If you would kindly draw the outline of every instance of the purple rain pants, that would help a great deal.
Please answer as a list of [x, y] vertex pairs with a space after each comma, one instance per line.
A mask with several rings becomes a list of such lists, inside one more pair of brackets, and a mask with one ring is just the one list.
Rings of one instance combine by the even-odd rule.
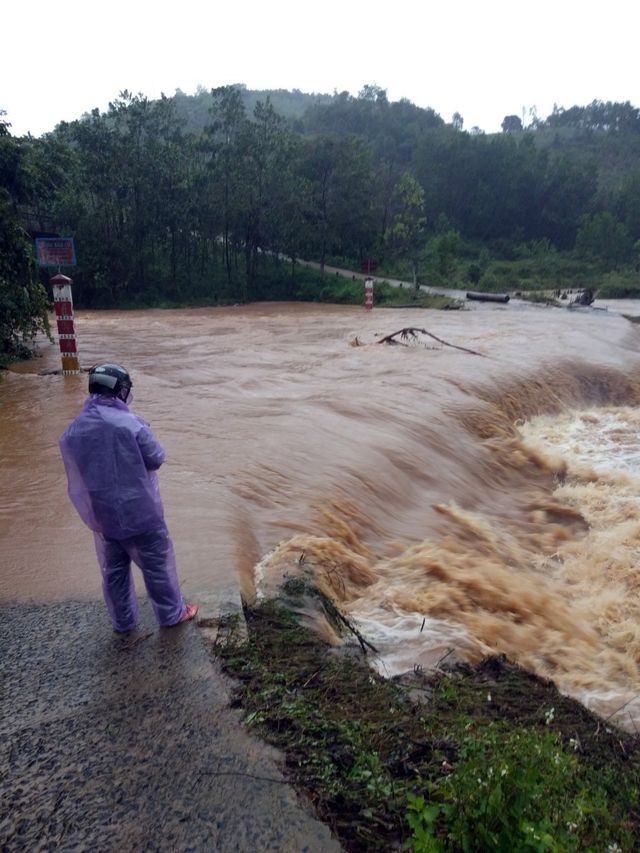
[[138, 623], [138, 607], [131, 568], [131, 561], [135, 562], [141, 570], [148, 595], [160, 627], [169, 627], [178, 623], [186, 607], [178, 583], [174, 548], [166, 526], [161, 529], [120, 540], [109, 539], [98, 533], [94, 534], [97, 555], [102, 575], [103, 595], [112, 620], [114, 631], [121, 632], [133, 630]]

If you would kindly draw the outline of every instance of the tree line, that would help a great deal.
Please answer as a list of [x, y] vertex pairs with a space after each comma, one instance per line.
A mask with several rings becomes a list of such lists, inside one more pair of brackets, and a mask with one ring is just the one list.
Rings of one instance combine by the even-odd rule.
[[[43, 325], [47, 298], [33, 264], [31, 244], [35, 234], [74, 236], [79, 265], [73, 272], [76, 298], [84, 306], [242, 302], [251, 300], [296, 298], [300, 292], [300, 258], [358, 266], [365, 261], [407, 276], [413, 283], [491, 285], [492, 265], [519, 261], [523, 277], [527, 259], [554, 256], [573, 259], [583, 273], [588, 267], [603, 273], [635, 268], [640, 242], [640, 111], [628, 104], [594, 102], [587, 107], [557, 108], [543, 121], [534, 115], [528, 128], [515, 116], [505, 116], [502, 134], [486, 135], [476, 127], [467, 133], [459, 113], [447, 124], [437, 113], [406, 101], [390, 102], [382, 88], [367, 85], [357, 96], [341, 93], [325, 97], [280, 92], [260, 98], [240, 86], [225, 86], [190, 98], [182, 93], [154, 100], [124, 91], [104, 112], [96, 110], [39, 138], [14, 138], [5, 119], [0, 122], [0, 259], [0, 334], [4, 353], [22, 351], [23, 340]], [[273, 101], [280, 103], [288, 114], [277, 112]]]

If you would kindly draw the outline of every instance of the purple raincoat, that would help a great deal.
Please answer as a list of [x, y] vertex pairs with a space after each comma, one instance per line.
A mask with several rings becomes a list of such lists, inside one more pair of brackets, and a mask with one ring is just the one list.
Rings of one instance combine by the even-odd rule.
[[69, 495], [81, 518], [94, 533], [96, 549], [102, 575], [104, 596], [115, 631], [124, 632], [134, 629], [138, 620], [138, 608], [131, 570], [131, 559], [139, 566], [158, 622], [165, 627], [178, 624], [186, 608], [179, 587], [173, 545], [165, 524], [156, 471], [165, 460], [165, 453], [146, 422], [129, 411], [127, 405], [119, 399], [94, 394], [89, 397], [81, 413], [71, 424], [60, 439], [60, 447], [67, 475]]
[[85, 524], [93, 531], [111, 539], [124, 539], [161, 528], [164, 524], [164, 515], [157, 478], [155, 472], [165, 460], [165, 453], [146, 422], [131, 412], [121, 399], [92, 394], [86, 402], [81, 413], [70, 425], [60, 439], [60, 447], [67, 474], [69, 496]]

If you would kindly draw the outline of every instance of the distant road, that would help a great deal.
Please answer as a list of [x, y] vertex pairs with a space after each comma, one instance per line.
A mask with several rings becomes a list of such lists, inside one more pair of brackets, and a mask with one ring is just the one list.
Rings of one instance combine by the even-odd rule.
[[[409, 290], [413, 290], [413, 285], [409, 282], [397, 279], [390, 278], [385, 276], [381, 277], [365, 273], [342, 269], [325, 264], [325, 273], [336, 274], [354, 280], [364, 280], [368, 278], [373, 279], [374, 283], [385, 283], [391, 286]], [[466, 291], [456, 289], [433, 287], [425, 285], [420, 285], [419, 289], [425, 292], [444, 295], [449, 297], [462, 299], [466, 299]], [[309, 267], [320, 269], [320, 264], [317, 262], [296, 259], [296, 262]]]
[[[584, 311], [603, 309], [620, 314], [631, 316], [640, 316], [640, 300], [623, 299], [619, 300], [600, 300], [596, 298], [597, 305], [586, 307]], [[412, 283], [396, 279], [372, 275], [325, 265], [325, 272], [338, 275], [355, 280], [363, 280], [371, 277], [375, 283], [385, 283], [391, 286], [413, 290]], [[466, 290], [447, 288], [433, 287], [420, 284], [419, 289], [425, 292], [444, 295], [453, 298], [466, 300]], [[313, 268], [320, 269], [320, 264], [316, 262], [297, 259], [297, 263]], [[536, 305], [512, 296], [511, 303], [522, 304], [528, 307], [546, 307]]]

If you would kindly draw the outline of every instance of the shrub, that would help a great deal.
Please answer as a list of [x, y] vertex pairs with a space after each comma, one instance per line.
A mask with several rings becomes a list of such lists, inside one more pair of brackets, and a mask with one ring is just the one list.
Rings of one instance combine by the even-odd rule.
[[479, 264], [475, 263], [471, 263], [468, 267], [467, 272], [467, 280], [473, 284], [478, 284], [481, 279], [482, 275], [482, 270]]
[[412, 830], [411, 849], [416, 853], [456, 850], [473, 851], [565, 851], [585, 849], [596, 832], [599, 842], [610, 840], [610, 849], [617, 849], [618, 842], [627, 843], [619, 826], [611, 825], [604, 791], [592, 784], [586, 785], [576, 757], [563, 749], [558, 733], [550, 731], [538, 732], [526, 729], [509, 731], [498, 725], [490, 725], [481, 733], [476, 733], [461, 742], [456, 769], [438, 783], [427, 785], [431, 800], [428, 804], [422, 796], [410, 795], [407, 820]]
[[480, 290], [488, 292], [499, 292], [503, 289], [504, 285], [493, 272], [488, 271], [483, 275], [478, 284]]
[[604, 276], [598, 287], [597, 298], [640, 298], [640, 276], [636, 274], [610, 273]]

